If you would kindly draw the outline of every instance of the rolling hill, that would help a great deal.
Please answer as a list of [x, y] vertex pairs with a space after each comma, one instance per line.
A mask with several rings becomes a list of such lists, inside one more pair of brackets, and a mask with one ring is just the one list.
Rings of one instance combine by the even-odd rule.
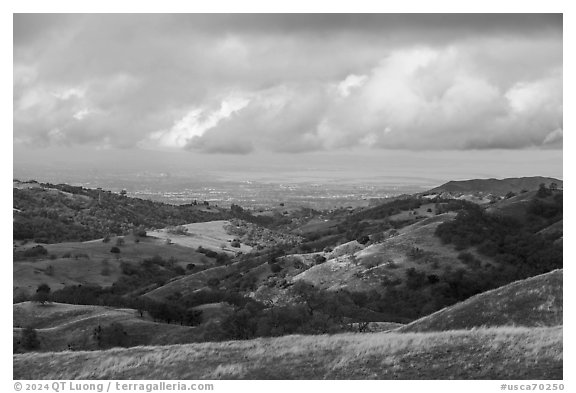
[[[161, 205], [150, 205], [151, 227], [142, 226], [126, 209], [144, 214], [144, 206], [132, 198], [113, 196], [108, 207], [109, 221], [101, 221], [100, 204], [90, 192], [62, 186], [30, 185], [14, 189], [37, 194], [18, 194], [20, 203], [15, 209], [15, 222], [38, 213], [43, 225], [64, 218], [65, 232], [56, 227], [56, 236], [68, 236], [78, 223], [90, 227], [94, 221], [129, 231], [127, 235], [45, 244], [27, 239], [14, 243], [14, 290], [29, 293], [18, 297], [13, 307], [15, 352], [23, 352], [17, 344], [27, 326], [36, 329], [41, 344], [36, 353], [19, 353], [14, 355], [14, 376], [20, 378], [174, 378], [315, 379], [364, 378], [399, 379], [459, 378], [549, 379], [562, 378], [562, 189], [523, 192], [503, 198], [492, 197], [483, 205], [460, 200], [452, 195], [427, 198], [420, 194], [395, 199], [373, 207], [281, 216], [270, 228], [233, 216], [237, 213], [250, 219], [251, 213], [235, 206], [230, 215], [199, 223], [178, 221], [195, 212], [196, 206], [185, 207], [186, 213]], [[538, 187], [544, 178], [480, 180], [449, 188], [469, 191], [475, 188], [497, 193], [507, 187]], [[95, 328], [120, 323], [125, 342], [117, 344], [131, 349], [96, 350], [104, 347]], [[49, 284], [53, 303], [43, 305], [27, 302], [40, 282]], [[37, 365], [50, 359], [54, 367], [43, 369]], [[59, 209], [68, 202], [78, 213]], [[169, 324], [174, 321], [195, 326]]]
[[[210, 266], [214, 263], [214, 258], [209, 258], [193, 249], [177, 244], [168, 244], [161, 239], [150, 237], [136, 237], [131, 235], [122, 237], [111, 237], [109, 241], [104, 243], [102, 239], [80, 242], [67, 242], [43, 245], [48, 254], [31, 258], [14, 258], [13, 267], [13, 285], [14, 293], [33, 293], [41, 283], [46, 283], [54, 290], [59, 289], [67, 285], [96, 285], [108, 287], [118, 280], [122, 273], [121, 268], [122, 263], [137, 264], [144, 259], [159, 255], [165, 258], [175, 260], [177, 265], [184, 269], [190, 262], [199, 267]], [[14, 248], [15, 255], [21, 254], [34, 247], [35, 243], [28, 243]], [[119, 253], [111, 253], [111, 248], [118, 244], [118, 239], [122, 239], [122, 244], [118, 246]]]
[[417, 320], [398, 329], [399, 332], [410, 332], [441, 331], [482, 327], [507, 326], [517, 326], [534, 327], [563, 325], [563, 271], [561, 269], [523, 280], [517, 281], [499, 288], [485, 292]]
[[[381, 288], [383, 280], [399, 279], [405, 276], [407, 269], [416, 268], [429, 274], [435, 273], [441, 275], [445, 267], [468, 269], [458, 258], [459, 252], [453, 246], [444, 244], [433, 234], [439, 224], [453, 219], [455, 213], [446, 213], [432, 217], [423, 219], [414, 224], [404, 227], [392, 236], [372, 245], [362, 246], [355, 241], [336, 248], [332, 253], [327, 255], [328, 260], [324, 263], [314, 266], [295, 276], [292, 280], [303, 280], [321, 288], [334, 290], [343, 288], [355, 291], [364, 291]], [[493, 263], [489, 258], [476, 256], [484, 265]]]
[[451, 181], [430, 190], [425, 194], [439, 194], [444, 192], [453, 193], [472, 193], [477, 192], [490, 193], [496, 195], [504, 195], [511, 191], [517, 193], [523, 190], [532, 191], [537, 190], [540, 184], [544, 184], [548, 186], [552, 183], [556, 183], [560, 189], [563, 187], [563, 181], [555, 178], [535, 176], [537, 177], [505, 178], [507, 179], [478, 179], [455, 181]]
[[24, 183], [15, 181], [13, 191], [13, 206], [14, 210], [13, 235], [15, 240], [33, 240], [43, 243], [54, 243], [68, 241], [83, 241], [101, 238], [108, 234], [122, 235], [139, 228], [160, 228], [197, 222], [211, 221], [230, 217], [229, 212], [220, 209], [202, 205], [173, 205], [136, 198], [131, 198], [104, 190], [70, 186], [65, 184]]
[[15, 342], [20, 339], [21, 332], [24, 327], [31, 327], [37, 330], [41, 351], [63, 351], [68, 349], [81, 350], [91, 350], [98, 349], [92, 335], [94, 330], [98, 325], [104, 327], [113, 323], [120, 323], [126, 333], [127, 342], [130, 346], [143, 345], [160, 345], [196, 342], [202, 330], [195, 327], [153, 322], [148, 316], [140, 317], [137, 310], [99, 306], [75, 305], [60, 303], [51, 303], [43, 305], [31, 302], [13, 304], [14, 327], [13, 332]]

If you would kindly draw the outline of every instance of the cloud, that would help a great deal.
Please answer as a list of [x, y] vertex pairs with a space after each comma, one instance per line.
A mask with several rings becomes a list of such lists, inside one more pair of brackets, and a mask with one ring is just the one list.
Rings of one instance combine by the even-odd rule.
[[366, 81], [367, 77], [364, 75], [360, 76], [352, 74], [347, 77], [343, 81], [339, 83], [337, 87], [338, 91], [342, 97], [347, 97], [354, 89], [362, 86]]
[[155, 142], [165, 147], [174, 147], [179, 148], [186, 147], [193, 138], [202, 136], [206, 130], [214, 128], [222, 121], [243, 108], [249, 103], [249, 99], [242, 97], [237, 97], [231, 96], [222, 101], [219, 108], [213, 111], [203, 108], [194, 108], [189, 111], [168, 130], [162, 130], [152, 133], [147, 141], [142, 142], [144, 146], [154, 147]]
[[421, 48], [395, 51], [364, 76], [348, 76], [333, 88], [328, 85], [315, 87], [288, 86], [252, 94], [255, 98], [246, 106], [214, 128], [208, 129], [192, 141], [188, 148], [211, 151], [232, 151], [238, 145], [244, 153], [256, 148], [275, 151], [304, 151], [365, 146], [390, 149], [464, 149], [525, 148], [550, 146], [551, 133], [562, 125], [562, 74], [555, 69], [540, 79], [528, 82], [517, 82], [509, 88], [496, 84], [474, 70], [456, 47], [439, 50]]
[[286, 152], [343, 149], [358, 146], [393, 149], [562, 148], [562, 16], [542, 14], [461, 15], [457, 14], [403, 15], [195, 15], [16, 15], [14, 21], [14, 143], [37, 146], [73, 145], [186, 149], [192, 151], [247, 154], [255, 150]]
[[281, 152], [298, 152], [322, 149], [321, 141], [316, 134], [318, 121], [329, 105], [327, 91], [322, 85], [280, 85], [269, 89], [249, 93], [251, 97], [250, 101], [243, 107], [200, 135], [193, 137], [187, 147], [191, 149], [198, 149], [210, 152], [236, 152], [244, 154], [256, 149], [269, 150]]

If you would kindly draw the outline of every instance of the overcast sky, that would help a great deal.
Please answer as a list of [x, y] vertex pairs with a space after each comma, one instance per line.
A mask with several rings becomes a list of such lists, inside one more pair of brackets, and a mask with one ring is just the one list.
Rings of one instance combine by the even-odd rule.
[[520, 14], [296, 15], [235, 14], [203, 15], [86, 15], [28, 14], [14, 16], [14, 151], [65, 146], [99, 149], [180, 150], [195, 154], [253, 155], [278, 152], [287, 153], [358, 151], [490, 150], [497, 149], [540, 151], [555, 158], [554, 166], [561, 169], [563, 131], [562, 112], [562, 15]]

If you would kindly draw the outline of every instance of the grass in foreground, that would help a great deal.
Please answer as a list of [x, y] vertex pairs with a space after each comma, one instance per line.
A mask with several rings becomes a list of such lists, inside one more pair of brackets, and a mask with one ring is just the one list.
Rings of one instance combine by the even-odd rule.
[[409, 379], [562, 379], [563, 355], [561, 327], [527, 328], [506, 327], [430, 333], [396, 333], [342, 334], [330, 336], [298, 336], [240, 341], [135, 348], [88, 352], [32, 353], [14, 355], [14, 379]]

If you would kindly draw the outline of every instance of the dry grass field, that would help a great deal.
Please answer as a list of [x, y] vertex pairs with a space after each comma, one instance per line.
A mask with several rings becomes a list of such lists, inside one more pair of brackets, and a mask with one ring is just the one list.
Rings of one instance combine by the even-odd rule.
[[13, 379], [563, 379], [562, 327], [525, 328], [502, 327], [427, 333], [380, 333], [309, 336], [289, 336], [254, 340], [153, 347], [140, 347], [102, 351], [16, 354], [13, 358]]
[[136, 310], [99, 306], [77, 305], [58, 303], [51, 303], [44, 305], [31, 302], [24, 302], [13, 305], [13, 335], [16, 340], [20, 338], [22, 327], [34, 327], [37, 331], [41, 351], [65, 351], [69, 345], [74, 349], [95, 349], [95, 344], [91, 339], [92, 332], [98, 326], [105, 326], [116, 322], [121, 324], [125, 330], [131, 345], [141, 345], [145, 344], [156, 345], [177, 344], [195, 342], [201, 332], [198, 328], [174, 324], [156, 323], [146, 316], [140, 317]]
[[[212, 264], [214, 260], [188, 247], [176, 244], [167, 244], [163, 240], [151, 237], [137, 238], [133, 236], [121, 236], [124, 240], [123, 244], [119, 246], [120, 253], [116, 254], [110, 252], [111, 248], [116, 245], [118, 237], [111, 237], [110, 241], [105, 243], [101, 239], [83, 242], [70, 242], [44, 245], [49, 255], [32, 260], [13, 261], [13, 288], [15, 293], [24, 291], [31, 295], [41, 283], [47, 283], [53, 291], [68, 285], [89, 284], [103, 286], [111, 286], [121, 275], [120, 262], [137, 263], [147, 258], [158, 255], [165, 259], [174, 258], [181, 267], [185, 268], [188, 263], [193, 263], [198, 266]], [[27, 245], [19, 248], [25, 249], [33, 245]]]
[[215, 221], [197, 223], [182, 225], [188, 230], [187, 234], [179, 234], [169, 233], [168, 229], [149, 231], [147, 235], [161, 239], [169, 239], [173, 243], [181, 246], [195, 249], [200, 246], [218, 252], [225, 252], [231, 254], [235, 254], [240, 251], [244, 253], [248, 252], [253, 248], [245, 244], [240, 244], [239, 248], [231, 247], [230, 241], [235, 237], [227, 232], [226, 227], [230, 225], [230, 221], [221, 220]]

